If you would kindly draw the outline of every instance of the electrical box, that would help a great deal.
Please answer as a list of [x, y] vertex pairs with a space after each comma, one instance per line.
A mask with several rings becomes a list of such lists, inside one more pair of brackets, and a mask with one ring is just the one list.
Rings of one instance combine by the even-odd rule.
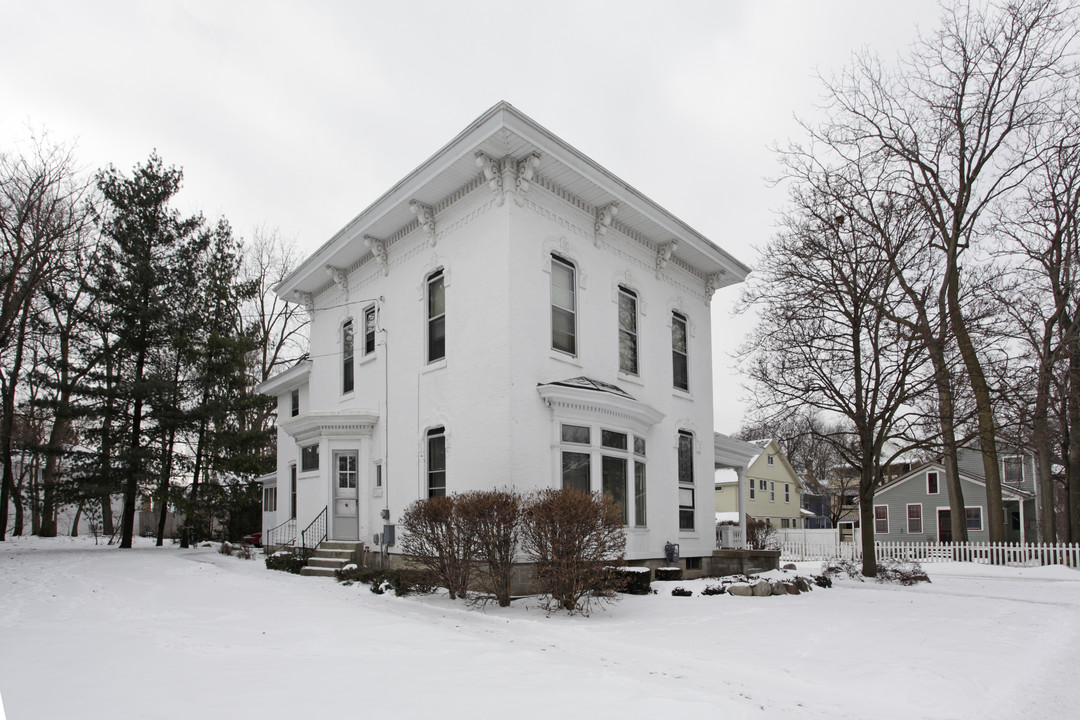
[[389, 510], [388, 508], [384, 508], [380, 510], [380, 517], [385, 520], [389, 520]]
[[376, 532], [373, 536], [373, 545], [378, 546], [382, 545], [381, 544], [381, 534]]
[[680, 556], [679, 544], [669, 542], [665, 544], [665, 552], [666, 562], [673, 564], [679, 562]]
[[383, 543], [387, 546], [395, 546], [395, 530], [396, 526], [393, 524], [385, 524], [382, 535], [383, 537]]

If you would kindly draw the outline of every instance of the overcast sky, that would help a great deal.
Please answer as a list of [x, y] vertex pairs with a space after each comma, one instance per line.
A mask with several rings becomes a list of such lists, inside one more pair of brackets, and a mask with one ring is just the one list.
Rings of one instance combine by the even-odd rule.
[[[166, 163], [183, 167], [186, 181], [178, 202], [182, 210], [226, 217], [240, 236], [249, 237], [256, 226], [276, 228], [309, 253], [496, 102], [506, 100], [752, 267], [773, 232], [784, 194], [766, 182], [778, 169], [771, 146], [800, 136], [793, 116], [812, 117], [822, 88], [816, 77], [841, 70], [853, 52], [866, 46], [887, 60], [937, 24], [935, 0], [877, 3], [842, 0], [714, 2], [545, 2], [285, 2], [281, 1], [143, 2], [0, 0], [0, 151], [44, 129], [54, 141], [77, 143], [77, 156], [88, 171], [112, 164], [126, 173], [156, 149]], [[735, 432], [747, 407], [730, 352], [740, 343], [750, 321], [729, 316], [739, 289], [720, 290], [713, 300], [716, 430]]]

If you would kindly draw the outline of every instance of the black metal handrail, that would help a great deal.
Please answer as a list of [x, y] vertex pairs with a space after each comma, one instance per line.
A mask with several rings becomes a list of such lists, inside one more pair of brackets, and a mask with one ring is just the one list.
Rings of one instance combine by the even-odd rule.
[[327, 538], [327, 509], [325, 506], [323, 509], [301, 534], [301, 554], [305, 560], [311, 556], [319, 544]]
[[275, 527], [267, 531], [262, 540], [263, 547], [269, 552], [279, 548], [294, 545], [296, 541], [296, 518], [292, 517]]

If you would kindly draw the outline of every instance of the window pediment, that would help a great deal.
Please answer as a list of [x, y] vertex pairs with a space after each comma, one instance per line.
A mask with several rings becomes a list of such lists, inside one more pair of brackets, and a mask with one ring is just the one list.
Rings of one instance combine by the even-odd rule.
[[298, 442], [303, 442], [320, 437], [345, 437], [370, 436], [379, 417], [376, 413], [309, 413], [299, 415], [279, 424], [281, 428]]
[[548, 407], [594, 414], [600, 417], [614, 418], [628, 423], [643, 433], [664, 418], [664, 414], [652, 407], [635, 399], [619, 387], [586, 378], [575, 378], [570, 380], [541, 384], [536, 389]]

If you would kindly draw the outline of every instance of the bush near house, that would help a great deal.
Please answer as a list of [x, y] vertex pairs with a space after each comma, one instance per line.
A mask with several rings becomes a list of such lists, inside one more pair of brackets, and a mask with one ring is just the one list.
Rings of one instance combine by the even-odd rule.
[[400, 523], [404, 532], [402, 547], [411, 560], [430, 571], [441, 586], [446, 588], [451, 599], [465, 598], [478, 549], [478, 540], [461, 511], [460, 496], [453, 496], [425, 498], [415, 501], [407, 507]]
[[548, 607], [587, 614], [592, 600], [613, 599], [618, 586], [618, 580], [613, 566], [621, 562], [626, 542], [621, 509], [609, 498], [601, 495], [584, 493], [570, 488], [542, 490], [531, 496], [526, 503], [521, 534], [522, 548], [534, 563], [536, 576], [548, 599]]
[[430, 571], [414, 569], [380, 569], [360, 567], [350, 564], [334, 573], [339, 582], [348, 585], [358, 582], [370, 585], [372, 592], [382, 594], [388, 589], [392, 589], [397, 597], [415, 594], [427, 594], [433, 592], [439, 583]]
[[512, 491], [491, 490], [470, 492], [457, 496], [458, 510], [466, 531], [475, 536], [476, 544], [474, 557], [476, 584], [481, 590], [493, 595], [502, 607], [510, 606], [512, 576], [515, 558], [519, 548], [523, 503], [521, 496]]
[[618, 567], [613, 569], [617, 584], [618, 592], [635, 595], [646, 595], [651, 594], [651, 571], [646, 567]]
[[276, 570], [299, 574], [305, 564], [305, 560], [300, 554], [283, 551], [279, 551], [265, 558], [266, 567], [271, 570]]

